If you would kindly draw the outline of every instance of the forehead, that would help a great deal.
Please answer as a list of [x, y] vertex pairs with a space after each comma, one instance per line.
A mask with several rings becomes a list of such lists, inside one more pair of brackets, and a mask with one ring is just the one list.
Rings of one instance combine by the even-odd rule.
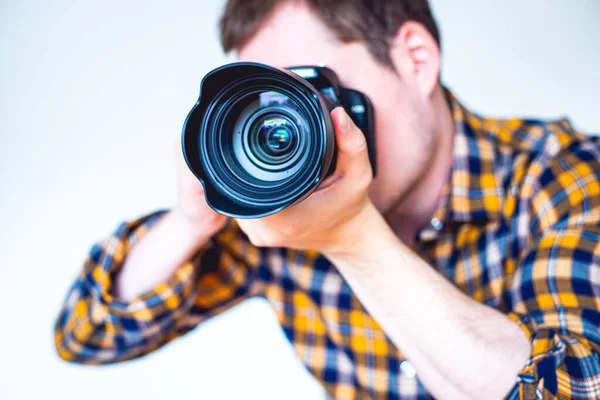
[[238, 51], [237, 55], [238, 61], [248, 61], [259, 62], [280, 67], [287, 67], [297, 65], [308, 65], [325, 64], [329, 66], [339, 63], [340, 51], [343, 47], [334, 35], [312, 11], [302, 2], [285, 2], [274, 11], [257, 33], [245, 46]]
[[342, 43], [324, 23], [304, 2], [290, 1], [278, 7], [260, 29], [237, 54], [238, 60], [264, 63], [281, 68], [306, 65], [324, 65], [334, 70], [342, 84], [371, 95], [371, 101], [393, 89], [391, 85], [397, 77], [375, 61], [363, 43]]

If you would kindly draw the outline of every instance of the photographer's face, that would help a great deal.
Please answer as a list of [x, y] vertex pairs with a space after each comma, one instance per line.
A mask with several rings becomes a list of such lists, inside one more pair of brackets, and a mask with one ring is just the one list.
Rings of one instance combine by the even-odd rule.
[[433, 160], [437, 141], [435, 108], [432, 99], [440, 92], [437, 80], [439, 69], [439, 52], [434, 45], [437, 54], [430, 54], [427, 32], [417, 23], [406, 23], [400, 31], [391, 54], [396, 71], [377, 62], [362, 43], [343, 44], [336, 39], [334, 34], [302, 2], [289, 2], [278, 8], [262, 28], [238, 53], [238, 60], [259, 62], [281, 67], [325, 64], [337, 73], [343, 85], [364, 92], [371, 100], [375, 109], [378, 174], [370, 189], [370, 197], [379, 210], [385, 213], [404, 199], [419, 181], [423, 180]]

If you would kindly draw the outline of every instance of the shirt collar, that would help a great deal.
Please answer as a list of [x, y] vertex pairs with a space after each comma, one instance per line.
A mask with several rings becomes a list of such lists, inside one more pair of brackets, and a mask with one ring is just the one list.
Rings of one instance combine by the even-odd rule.
[[450, 91], [446, 90], [447, 99], [452, 111], [455, 127], [453, 146], [453, 158], [452, 167], [447, 180], [443, 188], [439, 204], [432, 217], [431, 223], [425, 226], [417, 235], [417, 240], [433, 240], [449, 224], [475, 223], [480, 224], [498, 219], [501, 211], [504, 194], [502, 180], [496, 167], [497, 160], [494, 136], [494, 132], [489, 131], [490, 121], [482, 118], [467, 110], [454, 96]]

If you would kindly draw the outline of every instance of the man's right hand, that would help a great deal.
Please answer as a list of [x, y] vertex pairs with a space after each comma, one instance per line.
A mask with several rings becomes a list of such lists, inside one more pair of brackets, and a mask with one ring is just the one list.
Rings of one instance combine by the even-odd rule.
[[199, 180], [190, 170], [185, 162], [180, 144], [176, 143], [175, 150], [178, 161], [179, 169], [179, 194], [177, 206], [174, 211], [178, 212], [194, 227], [198, 228], [201, 236], [212, 236], [224, 226], [228, 217], [219, 214], [209, 207], [206, 201], [203, 187]]
[[181, 147], [178, 142], [174, 149], [177, 157], [179, 176], [179, 192], [177, 205], [157, 222], [130, 251], [121, 270], [116, 277], [115, 292], [116, 296], [123, 301], [128, 301], [151, 290], [171, 277], [179, 267], [191, 258], [193, 254], [224, 226], [228, 218], [219, 214], [210, 208], [206, 202], [202, 185], [189, 169], [184, 159]]

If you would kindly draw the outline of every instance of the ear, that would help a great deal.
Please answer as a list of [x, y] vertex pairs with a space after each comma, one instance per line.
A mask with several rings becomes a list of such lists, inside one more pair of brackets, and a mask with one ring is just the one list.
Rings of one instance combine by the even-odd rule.
[[438, 83], [441, 63], [441, 58], [439, 46], [433, 37], [423, 25], [414, 21], [408, 21], [402, 25], [393, 41], [390, 51], [390, 56], [396, 70], [402, 78], [406, 81], [408, 85], [413, 86], [422, 96], [427, 97], [432, 95]]

